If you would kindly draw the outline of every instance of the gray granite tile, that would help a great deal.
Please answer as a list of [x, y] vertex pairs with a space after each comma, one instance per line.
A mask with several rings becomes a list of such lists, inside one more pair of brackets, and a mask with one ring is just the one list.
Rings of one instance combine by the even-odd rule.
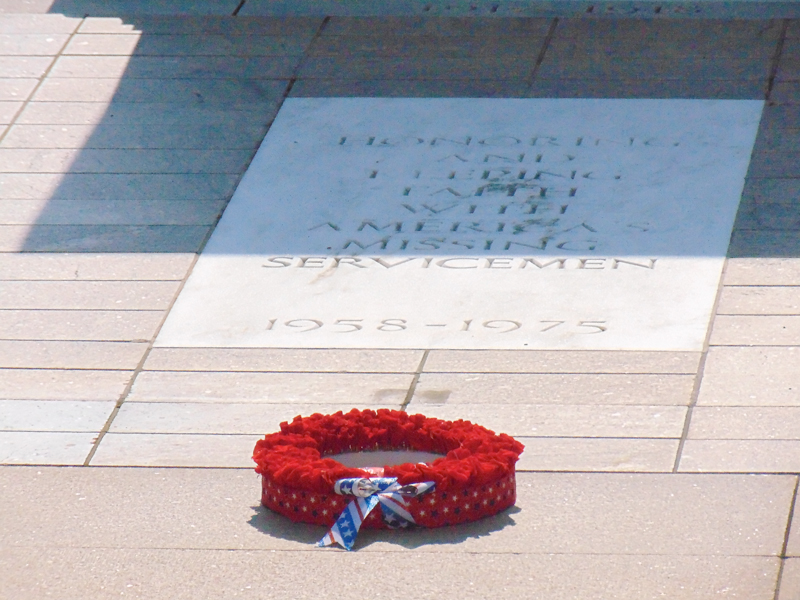
[[209, 227], [203, 226], [125, 226], [103, 225], [70, 226], [64, 225], [38, 225], [34, 226], [0, 226], [0, 252], [28, 251], [33, 252], [108, 252], [131, 253], [143, 252], [166, 253], [197, 253], [209, 232]]
[[[334, 598], [331, 580], [346, 579], [353, 594], [370, 595], [377, 581], [392, 580], [396, 594], [441, 597], [458, 588], [460, 597], [469, 600], [491, 597], [504, 600], [526, 597], [540, 597], [558, 600], [572, 598], [615, 598], [619, 600], [666, 597], [676, 600], [712, 600], [722, 588], [732, 596], [758, 600], [773, 600], [780, 560], [770, 557], [581, 555], [507, 554], [444, 554], [440, 557], [392, 552], [371, 552], [368, 570], [341, 552], [199, 550], [66, 548], [55, 554], [44, 549], [19, 547], [7, 550], [0, 559], [0, 566], [8, 575], [0, 590], [12, 597], [36, 596], [58, 587], [61, 600], [107, 599], [134, 594], [146, 597], [164, 594], [175, 600], [188, 600], [210, 594], [222, 598], [234, 592], [267, 598]], [[405, 534], [394, 532], [385, 539], [399, 539], [406, 545], [414, 545], [415, 533]], [[264, 577], [264, 573], [282, 573], [281, 577]]]
[[423, 355], [423, 350], [399, 350], [309, 349], [229, 348], [176, 348], [154, 347], [150, 353], [143, 370], [166, 371], [217, 371], [246, 372], [250, 371], [275, 372], [394, 373], [415, 373]]
[[779, 103], [796, 104], [800, 99], [800, 81], [776, 81], [772, 88], [768, 99], [773, 102]]
[[794, 231], [748, 230], [734, 230], [728, 252], [728, 256], [732, 258], [769, 258], [782, 257], [791, 258], [800, 257], [800, 232]]
[[528, 93], [529, 97], [543, 97], [566, 98], [575, 97], [598, 98], [676, 98], [691, 99], [695, 98], [706, 99], [763, 99], [765, 87], [763, 82], [756, 80], [739, 81], [733, 80], [711, 80], [699, 79], [692, 81], [677, 77], [673, 79], [637, 79], [633, 78], [621, 79], [583, 79], [579, 78], [561, 79], [545, 79], [537, 77]]
[[352, 374], [330, 373], [257, 373], [145, 371], [139, 374], [129, 396], [128, 401], [172, 402], [181, 401], [212, 402], [249, 402], [315, 404], [363, 403], [368, 404], [403, 403], [412, 380], [411, 374]]
[[23, 106], [23, 102], [0, 102], [0, 124], [7, 124], [11, 122], [14, 117]]
[[[757, 179], [751, 178], [746, 180], [742, 196], [742, 202], [746, 205], [755, 205], [776, 203], [779, 204], [800, 204], [800, 180], [796, 179]], [[763, 117], [761, 128], [765, 126]]]
[[168, 308], [179, 288], [179, 282], [99, 281], [6, 281], [0, 289], [0, 309], [72, 309], [95, 310], [162, 310]]
[[790, 231], [800, 230], [800, 215], [797, 204], [791, 203], [765, 203], [741, 205], [736, 220], [735, 229], [779, 231], [783, 230]]
[[587, 351], [508, 351], [432, 350], [425, 364], [424, 372], [503, 373], [576, 373], [665, 374], [694, 374], [698, 368], [700, 353], [684, 352]]
[[96, 433], [0, 431], [0, 464], [39, 465], [82, 465], [92, 447]]
[[10, 13], [12, 16], [25, 17], [29, 14], [35, 14], [46, 13], [52, 6], [54, 0], [6, 0], [0, 7], [0, 13], [5, 17]]
[[[480, 19], [457, 17], [453, 18], [439, 17], [344, 17], [332, 16], [323, 33], [326, 36], [350, 35], [355, 36], [381, 36], [392, 35], [415, 36], [481, 36], [490, 37], [518, 35], [537, 36], [545, 36], [551, 20], [542, 18]], [[241, 14], [246, 15], [257, 5], [254, 1], [252, 6], [245, 6]]]
[[697, 406], [693, 412], [688, 437], [692, 439], [705, 440], [800, 440], [800, 407], [715, 407]]
[[722, 291], [717, 310], [717, 315], [800, 315], [800, 287], [794, 286], [725, 286]]
[[521, 80], [480, 80], [476, 79], [464, 80], [389, 80], [345, 81], [338, 79], [299, 79], [292, 88], [290, 96], [295, 97], [456, 97], [523, 97], [528, 88], [528, 83]]
[[[637, 474], [604, 474], [518, 473], [517, 478], [517, 509], [485, 521], [449, 528], [384, 533], [364, 531], [359, 538], [360, 553], [391, 552], [395, 556], [444, 553], [455, 556], [525, 553], [598, 555], [623, 553], [637, 558], [658, 555], [776, 556], [781, 550], [796, 478], [788, 476]], [[0, 535], [4, 547], [37, 546], [52, 552], [52, 547], [137, 548], [311, 550], [325, 529], [296, 524], [258, 507], [261, 483], [253, 471], [224, 469], [0, 469], [0, 484], [4, 498]], [[338, 554], [352, 560], [352, 555], [320, 551], [320, 555]], [[122, 439], [132, 434], [110, 434]]]
[[775, 600], [791, 600], [800, 596], [800, 560], [793, 558], [783, 560], [783, 569], [781, 575], [779, 591]]
[[64, 46], [69, 38], [68, 34], [46, 33], [24, 33], [12, 34], [0, 33], [0, 55], [5, 56], [53, 56], [59, 52]]
[[177, 56], [154, 57], [148, 56], [60, 56], [50, 73], [51, 77], [68, 78], [107, 78], [111, 77], [131, 79], [145, 78], [261, 79], [291, 78], [300, 61], [300, 56], [257, 57]]
[[67, 200], [113, 200], [123, 198], [130, 201], [156, 199], [164, 201], [177, 200], [204, 200], [229, 199], [239, 179], [238, 174], [53, 174], [30, 173], [26, 174], [0, 174], [0, 190], [4, 198], [14, 199]]
[[[138, 365], [147, 348], [147, 344], [124, 342], [77, 342], [55, 341], [8, 341], [0, 340], [0, 368], [39, 369], [123, 369], [132, 370]], [[2, 370], [3, 375], [14, 378], [10, 372]], [[29, 376], [36, 378], [38, 374], [27, 372]], [[20, 373], [15, 375], [24, 379], [25, 373]], [[57, 373], [47, 373], [48, 377], [58, 375]]]
[[[137, 362], [136, 355], [107, 343], [99, 348], [87, 348], [87, 343], [43, 342], [17, 342], [1, 341], [0, 349], [4, 354], [15, 349], [31, 351], [31, 355], [18, 357], [16, 361], [3, 359], [3, 366], [0, 370], [0, 398], [10, 400], [99, 401], [117, 401], [132, 377], [132, 370], [95, 370], [100, 369], [133, 369]], [[105, 349], [111, 353], [105, 359], [96, 351]], [[65, 356], [71, 349], [76, 356]], [[145, 348], [139, 348], [139, 358]], [[23, 368], [6, 368], [10, 366]], [[60, 347], [53, 346], [61, 343]]]
[[0, 339], [13, 340], [43, 340], [106, 341], [148, 341], [154, 338], [156, 331], [164, 316], [163, 311], [144, 311], [140, 310], [126, 311], [80, 310], [0, 310]]
[[26, 100], [37, 84], [39, 80], [31, 78], [0, 78], [0, 101], [13, 101], [17, 102]]
[[0, 152], [0, 172], [15, 173], [193, 173], [201, 174], [212, 173], [241, 173], [245, 171], [253, 154], [252, 149], [210, 150], [166, 149], [22, 149], [2, 148]]
[[175, 15], [231, 15], [238, 4], [237, 0], [91, 0], [56, 0], [57, 4], [53, 7], [51, 2], [51, 9], [55, 8], [61, 13], [71, 16], [91, 16], [102, 17], [134, 14]]
[[800, 174], [800, 168], [797, 164], [800, 157], [795, 149], [794, 153], [790, 153], [771, 151], [765, 151], [755, 152], [752, 156], [748, 173], [748, 177], [761, 178], [797, 178]]
[[[224, 107], [230, 111], [273, 104], [282, 97], [288, 83], [284, 80], [241, 80], [181, 79], [177, 80], [163, 79], [97, 79], [47, 78], [34, 96], [36, 102], [111, 102], [181, 103], [187, 106], [205, 106]], [[15, 85], [21, 90], [32, 80], [13, 79], [9, 85]], [[14, 100], [23, 95], [21, 91], [15, 94], [12, 88], [8, 93], [11, 97], [1, 96], [0, 100]]]
[[689, 439], [684, 446], [679, 466], [679, 472], [705, 473], [710, 472], [737, 473], [795, 473], [800, 471], [800, 441], [792, 440], [695, 440]]
[[441, 405], [452, 406], [454, 410], [464, 404], [506, 404], [523, 410], [526, 404], [572, 405], [576, 404], [601, 405], [689, 405], [695, 375], [649, 374], [573, 374], [543, 373], [539, 374], [493, 373], [458, 374], [425, 372], [420, 376], [411, 405], [422, 407]]
[[733, 347], [711, 347], [708, 352], [698, 399], [698, 406], [800, 406], [800, 347]]
[[303, 35], [283, 36], [256, 34], [252, 35], [235, 35], [232, 31], [222, 35], [208, 33], [201, 35], [193, 32], [181, 35], [152, 35], [145, 29], [144, 33], [118, 34], [78, 34], [73, 36], [63, 52], [64, 55], [135, 56], [302, 56], [311, 38], [310, 34]]
[[92, 280], [131, 280], [180, 281], [185, 277], [194, 259], [195, 254], [71, 254], [67, 253], [49, 254], [6, 254], [0, 254], [0, 280], [64, 280], [69, 281]]
[[700, 81], [718, 80], [747, 81], [756, 80], [765, 81], [769, 74], [770, 65], [769, 56], [757, 59], [707, 58], [684, 58], [650, 59], [600, 55], [580, 56], [573, 59], [560, 57], [549, 52], [537, 71], [537, 78], [546, 79], [571, 78], [631, 80], [642, 79], [682, 79]]
[[78, 31], [82, 33], [130, 33], [136, 31], [146, 31], [148, 35], [176, 35], [180, 34], [201, 35], [257, 35], [292, 36], [296, 38], [311, 37], [316, 33], [323, 21], [323, 17], [281, 17], [277, 18], [265, 17], [235, 17], [228, 15], [209, 16], [205, 15], [181, 15], [177, 18], [173, 15], [149, 15], [136, 14], [135, 16], [89, 17], [83, 20]]
[[262, 435], [280, 430], [280, 422], [290, 421], [297, 415], [308, 416], [315, 413], [330, 414], [340, 411], [346, 412], [354, 408], [375, 410], [381, 408], [399, 409], [403, 399], [396, 398], [394, 402], [378, 404], [356, 404], [345, 401], [328, 404], [271, 403], [267, 404], [245, 403], [167, 403], [125, 402], [114, 419], [110, 432], [118, 433], [234, 434]]
[[0, 400], [0, 431], [41, 431], [64, 432], [100, 432], [116, 404], [112, 401], [101, 402], [91, 401], [74, 402], [66, 401]]
[[0, 222], [11, 225], [156, 225], [214, 225], [222, 212], [226, 202], [217, 200], [190, 202], [139, 201], [131, 202], [122, 200], [116, 201], [87, 200], [81, 201], [8, 200], [0, 203]]
[[331, 79], [364, 81], [386, 79], [399, 80], [414, 79], [466, 80], [483, 79], [508, 80], [525, 79], [531, 75], [535, 64], [536, 56], [532, 52], [529, 56], [521, 57], [482, 59], [460, 59], [421, 57], [417, 59], [388, 57], [383, 58], [349, 57], [310, 57], [304, 61], [297, 76], [302, 79]]
[[181, 126], [188, 127], [201, 123], [213, 128], [235, 129], [240, 128], [248, 129], [256, 124], [266, 125], [275, 115], [280, 98], [276, 98], [274, 102], [268, 102], [263, 105], [251, 105], [239, 110], [219, 105], [208, 106], [201, 104], [188, 106], [184, 104], [164, 102], [32, 102], [27, 104], [16, 123], [21, 124], [46, 125], [82, 125], [107, 126], [120, 125], [128, 127], [155, 125], [177, 127]]
[[113, 433], [108, 433], [104, 437], [90, 463], [94, 466], [125, 466], [150, 467], [155, 466], [178, 467], [202, 467], [247, 468], [253, 465], [251, 457], [254, 445], [261, 435], [255, 434], [246, 435], [164, 434]]
[[0, 13], [4, 13], [0, 23], [0, 34], [70, 34], [81, 24], [81, 18], [68, 18], [58, 14], [9, 14], [0, 7]]
[[724, 346], [760, 345], [791, 346], [796, 345], [800, 339], [800, 316], [789, 315], [777, 316], [739, 316], [719, 315], [715, 317], [710, 341], [711, 345]]
[[520, 437], [526, 448], [517, 466], [517, 471], [544, 471], [567, 472], [571, 471], [608, 472], [672, 472], [678, 447], [678, 440], [663, 439], [575, 438], [544, 438]]
[[266, 134], [266, 124], [241, 122], [221, 125], [201, 121], [195, 123], [173, 124], [123, 124], [101, 125], [14, 125], [2, 141], [2, 148], [64, 148], [83, 149], [90, 148], [111, 149], [118, 148], [141, 149], [204, 149], [212, 146], [216, 149], [247, 149], [253, 152]]
[[399, 57], [432, 58], [460, 58], [480, 60], [490, 57], [537, 57], [545, 36], [499, 36], [495, 37], [449, 36], [388, 34], [380, 36], [320, 36], [308, 50], [309, 56], [322, 57], [376, 57], [395, 58]]
[[495, 431], [515, 436], [527, 436], [565, 438], [681, 438], [687, 408], [680, 406], [633, 406], [603, 405], [501, 404], [496, 398], [494, 403], [439, 405], [411, 402], [405, 410], [411, 414], [421, 413], [427, 416], [448, 420], [465, 419]]
[[780, 285], [795, 286], [800, 284], [800, 258], [773, 259], [769, 258], [734, 258], [727, 261], [723, 282], [727, 285], [775, 286]]
[[52, 62], [51, 57], [23, 56], [0, 56], [0, 78], [37, 78], [43, 75]]

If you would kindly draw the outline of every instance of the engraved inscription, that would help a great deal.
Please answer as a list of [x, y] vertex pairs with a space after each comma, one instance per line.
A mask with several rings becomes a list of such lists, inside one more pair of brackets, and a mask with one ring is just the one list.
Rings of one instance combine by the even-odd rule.
[[406, 318], [393, 318], [374, 320], [359, 318], [328, 321], [314, 318], [296, 318], [287, 320], [269, 319], [263, 331], [278, 331], [282, 328], [299, 333], [307, 333], [324, 328], [334, 334], [351, 334], [372, 330], [384, 332], [395, 332], [408, 331], [412, 332], [416, 328], [443, 328], [448, 330], [465, 332], [479, 330], [499, 334], [508, 333], [518, 330], [526, 332], [543, 333], [552, 331], [559, 327], [559, 333], [594, 334], [606, 332], [608, 328], [608, 321], [604, 319], [584, 320], [539, 320], [530, 322], [512, 319], [467, 319], [442, 323], [428, 323]]

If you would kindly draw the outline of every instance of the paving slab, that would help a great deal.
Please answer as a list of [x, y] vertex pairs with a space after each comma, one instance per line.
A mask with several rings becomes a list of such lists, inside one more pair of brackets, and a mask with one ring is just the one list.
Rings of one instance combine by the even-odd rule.
[[20, 124], [45, 125], [93, 125], [102, 130], [102, 126], [119, 125], [129, 126], [159, 125], [192, 127], [201, 122], [212, 128], [218, 127], [224, 129], [242, 127], [245, 131], [258, 121], [264, 127], [274, 116], [280, 99], [276, 98], [274, 102], [267, 102], [263, 105], [246, 107], [238, 109], [223, 106], [189, 105], [173, 102], [28, 102], [15, 123]]
[[302, 56], [313, 36], [311, 32], [301, 35], [284, 36], [278, 35], [236, 35], [235, 31], [221, 35], [210, 34], [200, 35], [196, 33], [180, 35], [151, 35], [147, 32], [126, 34], [87, 34], [79, 33], [73, 36], [63, 51], [63, 55], [141, 56]]
[[71, 281], [90, 280], [132, 280], [179, 281], [184, 278], [194, 259], [194, 254], [138, 254], [134, 253], [128, 254], [71, 254], [67, 253], [49, 254], [6, 253], [0, 255], [0, 280], [44, 280], [48, 281], [61, 280]]
[[346, 402], [365, 403], [403, 402], [410, 386], [413, 376], [409, 374], [335, 373], [251, 373], [143, 371], [137, 378], [128, 400], [137, 401], [262, 402], [275, 403], [326, 404]]
[[715, 58], [632, 58], [600, 55], [590, 56], [579, 56], [572, 59], [548, 52], [536, 72], [537, 78], [546, 79], [574, 78], [631, 80], [640, 78], [657, 80], [668, 79], [750, 81], [756, 80], [765, 81], [769, 75], [770, 64], [769, 55], [756, 59]]
[[24, 33], [12, 34], [0, 33], [0, 55], [7, 56], [52, 56], [58, 53], [65, 45], [69, 38], [69, 34], [41, 33]]
[[11, 368], [30, 369], [92, 369], [133, 370], [139, 363], [147, 348], [146, 343], [118, 342], [77, 342], [55, 341], [0, 341], [0, 367], [7, 369]]
[[114, 401], [99, 402], [95, 401], [43, 401], [21, 400], [0, 400], [0, 431], [29, 431], [74, 432], [100, 432], [116, 404]]
[[607, 405], [689, 405], [694, 381], [694, 375], [610, 374], [520, 374], [516, 373], [446, 374], [426, 373], [420, 376], [412, 402], [422, 407], [442, 405], [481, 404], [505, 404], [521, 409], [524, 404]]
[[689, 439], [764, 440], [800, 440], [800, 407], [713, 407], [697, 406], [693, 411], [688, 435]]
[[561, 438], [519, 437], [526, 448], [517, 467], [519, 471], [542, 471], [565, 472], [583, 471], [590, 472], [656, 472], [666, 473], [671, 472], [675, 461], [679, 443], [677, 439], [594, 438]]
[[735, 406], [800, 406], [800, 347], [793, 346], [781, 347], [732, 347], [711, 347], [708, 352], [698, 398], [698, 405]]
[[[282, 97], [288, 83], [286, 80], [234, 80], [190, 79], [184, 80], [162, 79], [105, 79], [47, 78], [32, 98], [37, 102], [131, 102], [180, 103], [186, 106], [209, 106], [224, 107], [231, 111], [268, 106]], [[16, 100], [24, 98], [33, 90], [36, 80], [20, 79], [0, 80], [6, 90], [0, 100]]]
[[796, 258], [775, 259], [769, 258], [730, 258], [727, 263], [723, 279], [723, 285], [756, 285], [773, 286], [782, 285], [793, 286], [800, 285], [800, 259]]
[[552, 79], [536, 78], [526, 96], [540, 98], [643, 98], [658, 99], [662, 98], [681, 99], [763, 99], [766, 86], [761, 80], [709, 80], [703, 79], [685, 80], [677, 76], [672, 79], [644, 79], [640, 78], [596, 79], [575, 78], [563, 79]]
[[168, 225], [146, 226], [104, 225], [37, 225], [33, 226], [0, 226], [0, 252], [77, 252], [140, 253], [144, 252], [165, 253], [193, 253], [199, 251], [210, 230], [209, 226], [172, 226]]
[[28, 78], [0, 78], [0, 101], [26, 101], [28, 97], [34, 89], [38, 83], [38, 79]]
[[119, 195], [134, 201], [144, 199], [180, 200], [185, 199], [199, 200], [208, 199], [220, 199], [229, 197], [238, 180], [238, 176], [233, 174], [42, 174], [0, 174], [0, 188], [8, 199], [79, 200], [95, 199], [100, 200], [113, 199]]
[[187, 202], [175, 202], [155, 200], [132, 201], [126, 200], [85, 200], [81, 201], [65, 200], [5, 200], [0, 206], [0, 222], [11, 225], [201, 225], [211, 226], [216, 223], [225, 205], [225, 201], [215, 200]]
[[783, 569], [781, 573], [779, 593], [774, 600], [789, 600], [796, 598], [800, 595], [800, 560], [794, 558], [783, 560]]
[[147, 341], [153, 339], [157, 329], [164, 317], [162, 311], [128, 311], [40, 310], [0, 310], [0, 339], [11, 340], [42, 340], [123, 341]]
[[491, 57], [538, 56], [544, 37], [531, 35], [490, 37], [421, 35], [412, 37], [402, 34], [390, 34], [379, 36], [333, 36], [322, 34], [308, 49], [308, 56], [321, 56], [338, 57], [347, 56], [370, 57], [396, 57], [461, 58], [486, 59]]
[[[481, 36], [490, 37], [519, 35], [544, 37], [551, 23], [551, 19], [535, 18], [477, 19], [466, 17], [443, 17], [439, 16], [427, 17], [420, 16], [408, 17], [389, 16], [379, 17], [354, 17], [332, 16], [323, 32], [323, 36], [372, 36], [379, 37], [387, 35], [420, 36], [459, 36], [466, 37]], [[246, 16], [255, 3], [251, 7], [245, 6], [239, 14]]]
[[174, 124], [138, 124], [84, 125], [14, 125], [2, 141], [2, 148], [100, 148], [107, 149], [122, 148], [143, 149], [152, 148], [189, 149], [202, 149], [213, 143], [215, 148], [235, 149], [242, 148], [254, 150], [265, 134], [265, 123], [230, 122], [220, 125], [206, 122], [201, 113], [194, 115], [198, 123]]
[[20, 109], [22, 108], [23, 104], [20, 102], [0, 102], [0, 123], [5, 124], [9, 124]]
[[495, 403], [470, 404], [460, 403], [455, 405], [435, 406], [411, 402], [405, 410], [411, 414], [419, 412], [427, 416], [449, 420], [466, 419], [492, 430], [515, 436], [598, 438], [681, 438], [687, 408], [678, 406], [629, 406], [583, 405], [501, 404], [495, 399]]
[[54, 432], [0, 431], [0, 463], [6, 465], [17, 464], [82, 465], [96, 438], [96, 433]]
[[159, 57], [141, 56], [60, 56], [50, 73], [54, 77], [79, 78], [96, 78], [111, 77], [131, 79], [155, 78], [254, 79], [287, 79], [293, 76], [300, 61], [300, 56], [258, 57], [178, 56]]
[[481, 350], [432, 350], [425, 363], [424, 372], [499, 373], [565, 373], [680, 374], [696, 374], [701, 354], [692, 352], [581, 351], [503, 351]]
[[[455, 527], [408, 532], [403, 539], [396, 536], [402, 532], [363, 532], [362, 552], [387, 551], [397, 555], [419, 552], [455, 555], [469, 553], [555, 553], [659, 555], [775, 556], [781, 551], [796, 479], [792, 476], [767, 476], [667, 474], [592, 474], [520, 473], [517, 478], [517, 508], [483, 521]], [[4, 546], [215, 549], [314, 550], [312, 544], [320, 538], [325, 528], [294, 523], [259, 506], [261, 480], [249, 469], [106, 469], [4, 468], [0, 469], [5, 506], [0, 533]], [[31, 504], [41, 508], [32, 514]]]
[[717, 315], [800, 315], [800, 286], [725, 286], [722, 291], [717, 308]]
[[512, 98], [524, 97], [530, 84], [526, 80], [472, 79], [448, 80], [443, 79], [369, 80], [364, 81], [331, 79], [298, 79], [291, 90], [290, 97], [382, 97], [405, 98]]
[[95, 466], [143, 466], [249, 468], [252, 463], [251, 457], [253, 448], [260, 435], [256, 434], [244, 435], [162, 434], [108, 433], [104, 437], [90, 463]]
[[403, 400], [398, 399], [380, 404], [360, 404], [344, 401], [328, 404], [226, 403], [165, 403], [127, 402], [122, 405], [110, 428], [111, 433], [251, 434], [262, 435], [280, 430], [280, 422], [290, 421], [299, 415], [308, 416], [315, 413], [330, 414], [340, 411], [347, 412], [354, 408], [376, 410], [380, 408], [399, 409]]
[[690, 439], [685, 442], [681, 456], [679, 471], [699, 473], [716, 472], [743, 473], [790, 473], [800, 471], [800, 441], [790, 440], [698, 440]]
[[0, 33], [20, 35], [25, 34], [68, 34], [73, 32], [81, 25], [82, 19], [78, 18], [70, 18], [57, 14], [11, 14], [0, 8], [0, 13], [4, 13], [0, 22]]
[[[4, 366], [0, 371], [0, 398], [7, 399], [38, 400], [94, 400], [101, 401], [106, 400], [115, 401], [120, 397], [131, 378], [133, 373], [129, 370], [74, 369], [74, 364], [68, 366], [73, 368], [40, 369], [35, 357], [25, 357], [33, 360], [19, 362], [33, 362], [33, 368], [9, 368]], [[34, 346], [37, 342], [18, 342], [17, 347]], [[41, 342], [37, 345], [51, 347], [59, 342]], [[7, 347], [15, 342], [0, 342], [3, 346]], [[64, 364], [53, 361], [55, 365]], [[131, 370], [135, 364], [128, 366]]]
[[9, 281], [4, 283], [0, 292], [0, 309], [72, 309], [123, 310], [127, 309], [156, 310], [167, 308], [178, 290], [179, 282], [99, 281]]
[[53, 61], [48, 57], [11, 56], [13, 57], [0, 56], [0, 78], [36, 78], [42, 76]]
[[277, 18], [267, 17], [252, 17], [244, 18], [225, 15], [216, 16], [200, 15], [181, 15], [179, 19], [172, 15], [134, 14], [134, 16], [90, 17], [83, 19], [78, 30], [81, 33], [128, 33], [136, 31], [146, 31], [149, 36], [186, 34], [197, 35], [261, 35], [311, 37], [316, 33], [323, 21], [323, 17], [295, 17], [289, 16]]
[[402, 57], [373, 58], [351, 57], [310, 57], [304, 60], [297, 76], [302, 79], [371, 80], [390, 79], [400, 80], [413, 79], [469, 80], [476, 79], [525, 79], [532, 75], [536, 59], [535, 53], [531, 52], [528, 56], [498, 57], [484, 58], [478, 61], [471, 59], [422, 57], [418, 59]]
[[[337, 598], [339, 593], [327, 584], [335, 578], [346, 578], [354, 594], [374, 594], [375, 579], [392, 579], [396, 593], [434, 598], [458, 588], [460, 597], [471, 600], [491, 597], [503, 600], [522, 597], [571, 598], [596, 598], [613, 597], [623, 600], [666, 597], [682, 600], [704, 600], [718, 597], [719, 590], [753, 600], [773, 600], [779, 559], [759, 557], [715, 557], [556, 555], [525, 554], [486, 556], [463, 554], [433, 559], [393, 553], [372, 553], [368, 563], [351, 561], [350, 557], [334, 551], [324, 555], [305, 552], [179, 550], [63, 549], [55, 556], [43, 549], [15, 548], [0, 556], [0, 566], [10, 574], [0, 590], [14, 597], [38, 595], [57, 588], [62, 600], [104, 599], [133, 594], [145, 596], [167, 594], [176, 600], [190, 600], [210, 593], [219, 599], [237, 598], [243, 595], [264, 598]], [[74, 578], [74, 572], [82, 572], [86, 577]], [[286, 574], [277, 579], [271, 573]]]
[[165, 371], [218, 371], [245, 372], [249, 371], [290, 372], [389, 373], [412, 373], [416, 371], [425, 353], [421, 350], [296, 349], [172, 348], [152, 348], [144, 365], [144, 370]]
[[735, 227], [740, 229], [769, 230], [778, 231], [782, 230], [795, 231], [800, 229], [800, 218], [797, 214], [797, 206], [793, 203], [761, 203], [741, 206], [736, 221]]
[[152, 173], [243, 173], [252, 154], [252, 149], [211, 150], [164, 149], [26, 149], [4, 148], [0, 150], [1, 172], [26, 173]]
[[[231, 15], [237, 6], [237, 0], [56, 0], [50, 2], [46, 9], [55, 10], [69, 16], [94, 16], [101, 17], [125, 14], [202, 15]], [[35, 6], [39, 3], [34, 0]]]
[[791, 346], [796, 345], [800, 337], [800, 317], [791, 315], [773, 316], [741, 316], [717, 315], [714, 320], [710, 343], [714, 345], [764, 345]]
[[728, 252], [728, 257], [741, 258], [794, 258], [800, 255], [800, 234], [796, 231], [748, 230], [734, 230]]

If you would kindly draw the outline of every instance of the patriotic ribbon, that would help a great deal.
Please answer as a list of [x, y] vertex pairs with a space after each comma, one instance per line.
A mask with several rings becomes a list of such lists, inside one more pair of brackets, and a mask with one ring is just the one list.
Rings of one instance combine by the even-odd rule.
[[338, 543], [348, 551], [352, 549], [357, 534], [363, 521], [376, 506], [380, 503], [383, 521], [391, 528], [405, 528], [415, 524], [413, 517], [406, 509], [407, 500], [433, 490], [435, 482], [427, 482], [405, 485], [397, 484], [397, 478], [374, 477], [370, 478], [347, 478], [337, 480], [333, 487], [336, 494], [356, 496], [354, 500], [348, 505], [326, 535], [316, 545], [322, 547]]

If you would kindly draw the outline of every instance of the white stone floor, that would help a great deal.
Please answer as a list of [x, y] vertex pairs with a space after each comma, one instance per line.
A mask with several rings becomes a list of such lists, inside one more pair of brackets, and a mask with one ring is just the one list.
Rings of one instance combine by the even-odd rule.
[[[10, 0], [0, 3], [0, 464], [0, 598], [325, 598], [341, 595], [572, 599], [726, 598], [795, 600], [800, 598], [800, 526], [792, 524], [800, 459], [800, 20], [626, 19], [550, 15], [542, 18], [258, 17], [259, 1], [176, 4], [173, 13], [157, 2], [111, 5]], [[767, 100], [707, 341], [702, 352], [221, 349], [153, 348], [153, 340], [227, 202], [285, 97], [342, 96], [710, 98]], [[249, 459], [255, 440], [295, 414], [355, 407], [395, 407], [443, 418], [466, 418], [518, 437], [527, 447], [518, 467], [519, 505], [505, 514], [467, 526], [402, 533], [361, 533], [356, 554], [312, 547], [321, 530], [291, 523], [259, 507], [259, 482]]]

